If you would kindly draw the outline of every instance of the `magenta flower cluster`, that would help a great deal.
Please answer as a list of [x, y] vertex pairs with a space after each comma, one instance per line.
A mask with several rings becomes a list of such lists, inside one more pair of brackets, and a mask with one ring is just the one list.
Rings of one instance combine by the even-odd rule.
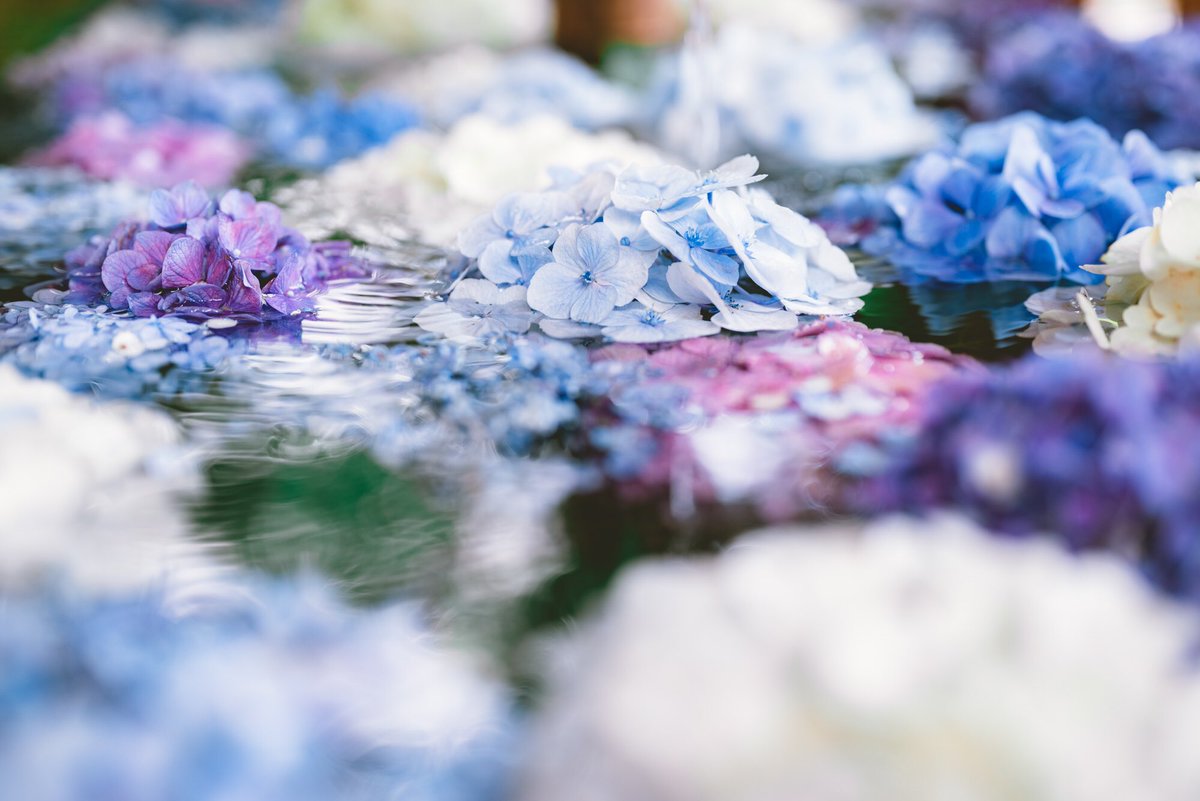
[[171, 186], [190, 178], [205, 186], [223, 186], [232, 182], [236, 174], [250, 160], [251, 148], [231, 131], [213, 126], [184, 123], [170, 119], [145, 127], [138, 127], [119, 111], [78, 119], [66, 133], [49, 146], [33, 154], [27, 162], [38, 166], [73, 166], [94, 177], [109, 180], [123, 179], [149, 188]]
[[221, 317], [257, 321], [289, 317], [315, 310], [315, 296], [332, 280], [365, 277], [368, 265], [352, 256], [350, 243], [336, 241], [312, 244], [298, 232], [282, 225], [280, 210], [274, 204], [257, 201], [246, 192], [231, 189], [217, 203], [195, 183], [189, 182], [152, 194], [150, 223], [123, 223], [108, 240], [81, 248], [68, 256], [69, 300], [91, 304], [102, 303], [140, 317], [175, 316], [199, 320]]

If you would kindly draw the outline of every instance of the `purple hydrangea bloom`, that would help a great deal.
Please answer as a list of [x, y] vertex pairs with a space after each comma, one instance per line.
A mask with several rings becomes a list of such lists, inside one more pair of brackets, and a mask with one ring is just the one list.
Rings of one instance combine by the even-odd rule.
[[1200, 148], [1200, 128], [1194, 123], [1200, 111], [1200, 28], [1191, 25], [1139, 42], [1122, 42], [1111, 39], [1076, 14], [1048, 14], [1032, 19], [994, 45], [987, 55], [984, 77], [971, 94], [972, 109], [982, 117], [997, 117], [1026, 108], [1062, 121], [1087, 116], [1117, 136], [1136, 129], [1144, 131], [1163, 148]]
[[912, 433], [891, 444], [887, 467], [854, 493], [868, 512], [952, 507], [967, 510], [994, 530], [1017, 535], [1056, 531], [1075, 549], [1108, 548], [1135, 557], [1152, 580], [1169, 590], [1200, 599], [1200, 540], [1196, 536], [1200, 514], [1200, 453], [1194, 444], [1200, 431], [1200, 362], [1141, 363], [1094, 355], [1089, 358], [1048, 360], [1032, 356], [1005, 370], [966, 373], [947, 379], [928, 394], [924, 416]]
[[114, 309], [127, 309], [138, 318], [170, 315], [200, 320], [221, 317], [256, 321], [294, 316], [314, 310], [315, 296], [331, 281], [366, 276], [368, 266], [351, 255], [348, 243], [331, 242], [313, 245], [297, 232], [282, 225], [279, 209], [271, 203], [257, 202], [250, 194], [231, 189], [216, 205], [195, 183], [184, 183], [169, 191], [161, 190], [152, 195], [150, 223], [120, 225], [109, 240], [81, 248], [68, 255], [69, 300], [87, 304], [104, 303]]
[[898, 220], [898, 238], [875, 237], [872, 252], [919, 277], [957, 283], [1008, 280], [1096, 283], [1103, 278], [1081, 268], [1095, 262], [1118, 237], [1150, 222], [1151, 212], [1179, 182], [1165, 158], [1143, 134], [1132, 131], [1120, 145], [1098, 126], [1086, 120], [1058, 124], [1030, 112], [995, 122], [970, 126], [957, 143], [916, 158], [885, 193], [890, 210]]

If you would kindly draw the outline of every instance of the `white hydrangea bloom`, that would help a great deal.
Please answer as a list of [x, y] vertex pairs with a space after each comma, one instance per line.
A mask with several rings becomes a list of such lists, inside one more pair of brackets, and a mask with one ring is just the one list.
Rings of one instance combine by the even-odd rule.
[[158, 412], [126, 404], [99, 405], [68, 393], [54, 382], [26, 379], [8, 365], [0, 365], [0, 510], [0, 589], [18, 588], [43, 578], [61, 578], [88, 590], [115, 591], [158, 581], [202, 563], [197, 550], [186, 541], [187, 525], [178, 495], [195, 480], [190, 469], [157, 457], [178, 443], [178, 431], [170, 419]]
[[452, 247], [460, 230], [512, 192], [543, 190], [552, 185], [552, 169], [582, 170], [594, 164], [606, 162], [622, 167], [635, 163], [658, 163], [663, 159], [656, 150], [615, 129], [591, 134], [579, 131], [558, 117], [543, 115], [509, 125], [481, 114], [464, 118], [443, 135], [418, 130], [402, 133], [387, 145], [333, 168], [324, 178], [281, 191], [276, 199], [289, 208], [289, 218], [299, 221], [301, 229], [310, 236], [327, 236], [342, 230], [380, 246], [411, 236], [430, 244]]
[[1108, 556], [1072, 557], [1049, 541], [1013, 542], [986, 537], [967, 523], [948, 517], [926, 521], [886, 520], [862, 530], [776, 531], [746, 538], [722, 557], [642, 563], [623, 576], [601, 614], [568, 647], [537, 726], [523, 788], [523, 801], [792, 801], [799, 799], [918, 801], [941, 799], [1048, 801], [1189, 801], [1200, 796], [1200, 766], [1192, 750], [1200, 735], [1200, 679], [1183, 664], [1196, 629], [1193, 615], [1152, 594], [1120, 561]]
[[1111, 346], [1119, 352], [1135, 355], [1172, 355], [1183, 345], [1200, 340], [1200, 184], [1176, 190], [1168, 195], [1163, 207], [1154, 212], [1154, 225], [1136, 230], [1117, 241], [1102, 258], [1103, 264], [1088, 268], [1109, 277], [1106, 304], [1111, 311], [1124, 307], [1120, 325], [1111, 335]]
[[[885, 51], [869, 41], [855, 40], [803, 45], [779, 30], [763, 30], [749, 25], [731, 24], [718, 30], [711, 48], [697, 51], [704, 86], [680, 88], [675, 103], [662, 114], [661, 133], [678, 149], [680, 139], [696, 135], [694, 127], [676, 131], [680, 117], [687, 119], [697, 103], [719, 109], [723, 123], [720, 151], [727, 155], [748, 149], [796, 164], [841, 164], [870, 163], [910, 155], [935, 144], [940, 136], [937, 120], [917, 107], [912, 91], [899, 76]], [[698, 80], [685, 74], [680, 81]]]

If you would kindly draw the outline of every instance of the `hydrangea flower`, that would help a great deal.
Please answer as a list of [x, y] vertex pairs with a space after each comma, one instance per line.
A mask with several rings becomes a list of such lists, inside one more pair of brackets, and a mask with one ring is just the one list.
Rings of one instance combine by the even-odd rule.
[[510, 714], [501, 691], [466, 657], [436, 644], [411, 605], [393, 605], [367, 612], [346, 608], [313, 578], [295, 582], [257, 580], [238, 583], [223, 597], [179, 606], [157, 591], [92, 601], [57, 592], [9, 599], [0, 607], [0, 660], [7, 666], [0, 678], [0, 771], [34, 797], [79, 800], [115, 793], [126, 799], [182, 798], [316, 801], [386, 799], [400, 794], [415, 801], [479, 801], [507, 797], [507, 766], [512, 757]]
[[534, 310], [553, 318], [593, 324], [605, 322], [617, 307], [631, 303], [648, 278], [648, 267], [631, 248], [624, 248], [608, 227], [602, 222], [584, 226], [570, 225], [559, 234], [552, 251], [553, 260], [537, 267], [536, 272], [529, 281], [529, 304]]
[[222, 336], [205, 326], [175, 317], [133, 318], [108, 311], [68, 305], [61, 306], [14, 302], [0, 318], [0, 361], [12, 364], [28, 375], [49, 379], [74, 392], [95, 392], [106, 397], [141, 398], [154, 394], [171, 395], [217, 373], [245, 348], [242, 342]]
[[202, 126], [191, 126], [168, 120], [146, 128], [135, 128], [130, 120], [118, 112], [111, 113], [77, 120], [64, 135], [47, 147], [31, 155], [27, 163], [43, 166], [74, 166], [93, 177], [109, 180], [118, 179], [153, 188], [171, 186], [190, 179], [206, 186], [228, 185], [249, 159], [249, 147], [227, 130]]
[[198, 185], [188, 182], [169, 191], [159, 190], [152, 196], [150, 224], [125, 223], [110, 238], [72, 252], [67, 258], [70, 291], [67, 299], [125, 309], [138, 317], [171, 315], [200, 320], [218, 317], [255, 321], [293, 316], [314, 310], [314, 296], [332, 281], [366, 276], [367, 266], [352, 256], [347, 242], [310, 243], [297, 232], [282, 225], [280, 211], [272, 203], [256, 202], [250, 194], [230, 189], [216, 205]]
[[989, 49], [983, 77], [971, 94], [972, 109], [982, 117], [997, 117], [1027, 108], [1055, 119], [1090, 118], [1118, 137], [1134, 129], [1144, 131], [1162, 148], [1200, 148], [1200, 136], [1194, 124], [1200, 80], [1200, 30], [1190, 25], [1138, 42], [1121, 42], [1102, 33], [1077, 14], [1045, 14], [1030, 19]]
[[1189, 443], [1200, 422], [1195, 396], [1200, 370], [1194, 361], [1148, 364], [1083, 354], [1070, 359], [1029, 357], [1010, 368], [949, 378], [931, 391], [917, 427], [893, 442], [879, 476], [853, 492], [865, 511], [951, 507], [965, 509], [995, 530], [1022, 536], [1040, 531], [1057, 532], [1075, 549], [1106, 549], [1129, 555], [1155, 583], [1170, 591], [1200, 598], [1200, 546], [1196, 539], [1197, 500], [1193, 490], [1200, 478], [1200, 457]]
[[56, 86], [58, 113], [68, 121], [110, 109], [119, 110], [141, 126], [169, 119], [223, 127], [264, 146], [263, 156], [270, 161], [307, 169], [322, 168], [388, 142], [394, 135], [419, 124], [420, 118], [413, 106], [372, 93], [346, 99], [329, 90], [306, 96], [296, 95], [277, 74], [263, 70], [196, 70], [168, 58], [144, 58], [121, 64], [100, 74], [68, 74]]
[[913, 344], [897, 334], [870, 330], [858, 323], [829, 320], [791, 331], [738, 339], [720, 338], [686, 341], [666, 347], [644, 348], [620, 343], [596, 350], [592, 357], [607, 383], [601, 404], [593, 398], [579, 399], [587, 411], [584, 429], [592, 450], [602, 453], [606, 471], [628, 495], [654, 498], [669, 488], [674, 498], [692, 508], [713, 503], [751, 505], [758, 515], [771, 519], [786, 518], [833, 502], [837, 491], [830, 465], [872, 447], [914, 424], [928, 394], [940, 379], [974, 367], [972, 360], [954, 357], [937, 346]]
[[526, 301], [526, 289], [522, 285], [501, 289], [491, 282], [477, 279], [466, 279], [458, 284], [448, 297], [445, 303], [428, 306], [413, 319], [423, 329], [444, 335], [450, 341], [467, 343], [490, 340], [510, 334], [526, 333], [532, 324], [533, 315]]
[[1089, 270], [1108, 276], [1109, 287], [1106, 298], [1111, 313], [1122, 307], [1121, 324], [1111, 335], [1111, 346], [1120, 352], [1150, 354], [1173, 354], [1182, 344], [1190, 348], [1200, 343], [1200, 241], [1196, 234], [1200, 216], [1200, 184], [1179, 189], [1168, 195], [1162, 208], [1154, 210], [1154, 225], [1135, 230], [1116, 242], [1104, 256], [1102, 265], [1088, 266]]
[[1100, 128], [1085, 120], [1058, 124], [1033, 114], [1022, 114], [997, 122], [968, 127], [959, 144], [934, 151], [914, 160], [886, 193], [891, 212], [898, 218], [898, 239], [875, 237], [873, 251], [921, 278], [960, 283], [1002, 280], [1096, 282], [1097, 278], [1082, 266], [1094, 262], [1117, 237], [1148, 222], [1151, 210], [1178, 181], [1177, 173], [1144, 135], [1133, 131], [1120, 146]]
[[939, 123], [917, 107], [911, 90], [897, 74], [886, 53], [870, 41], [855, 41], [832, 44], [803, 44], [775, 28], [768, 30], [745, 24], [722, 26], [711, 45], [694, 53], [699, 62], [689, 72], [673, 58], [661, 65], [648, 104], [658, 109], [652, 119], [661, 121], [659, 133], [674, 151], [687, 152], [688, 140], [700, 135], [688, 120], [695, 120], [701, 104], [718, 117], [721, 153], [732, 154], [749, 148], [767, 159], [801, 165], [870, 163], [912, 155], [938, 142]]
[[671, 342], [709, 336], [719, 333], [721, 329], [717, 323], [702, 319], [699, 306], [684, 304], [647, 306], [640, 303], [634, 303], [614, 311], [605, 318], [601, 333], [613, 341], [639, 343]]
[[[0, 485], [4, 490], [4, 511], [0, 518], [0, 595], [48, 581], [64, 582], [81, 592], [121, 591], [159, 582], [203, 563], [199, 550], [186, 544], [188, 528], [182, 503], [185, 492], [194, 489], [196, 476], [178, 449], [179, 433], [164, 414], [124, 404], [101, 405], [72, 395], [54, 383], [26, 378], [8, 364], [0, 364], [0, 434], [6, 446], [0, 450]], [[5, 674], [11, 678], [12, 663], [6, 663]]]
[[298, 98], [271, 115], [266, 135], [273, 158], [287, 164], [308, 169], [321, 169], [386, 143], [396, 135], [420, 124], [420, 116], [411, 106], [377, 95], [365, 95], [347, 100], [330, 91], [322, 91], [305, 98]]
[[859, 280], [846, 254], [831, 244], [820, 227], [774, 202], [766, 192], [746, 187], [760, 179], [757, 160], [746, 155], [711, 171], [698, 172], [670, 165], [632, 165], [616, 175], [602, 167], [577, 175], [562, 175], [562, 183], [546, 192], [511, 195], [459, 234], [459, 249], [471, 260], [466, 275], [478, 273], [498, 286], [528, 286], [527, 299], [543, 331], [556, 336], [604, 336], [638, 342], [659, 341], [714, 332], [698, 312], [710, 310], [717, 325], [736, 331], [795, 329], [799, 314], [848, 315], [859, 309], [870, 284]]
[[633, 163], [659, 161], [662, 157], [651, 147], [636, 142], [626, 133], [615, 129], [592, 134], [579, 131], [557, 116], [539, 115], [515, 124], [503, 124], [483, 115], [469, 115], [441, 134], [418, 129], [401, 133], [389, 143], [352, 160], [342, 162], [318, 179], [308, 179], [280, 189], [273, 197], [306, 235], [320, 239], [343, 231], [359, 240], [384, 246], [409, 238], [452, 249], [458, 233], [497, 205], [507, 194], [549, 189], [556, 173], [565, 170], [582, 171], [596, 164], [611, 162], [620, 169]]
[[956, 517], [820, 529], [783, 529], [744, 539], [719, 557], [639, 563], [624, 573], [598, 613], [565, 643], [538, 713], [522, 778], [526, 801], [551, 801], [569, 796], [580, 801], [686, 801], [816, 799], [916, 801], [938, 796], [983, 799], [1120, 801], [1133, 795], [1164, 801], [1185, 801], [1200, 791], [1200, 770], [1189, 754], [1200, 712], [1200, 676], [1190, 663], [1195, 643], [1194, 617], [1147, 591], [1114, 557], [1075, 558], [1044, 542], [998, 542]]

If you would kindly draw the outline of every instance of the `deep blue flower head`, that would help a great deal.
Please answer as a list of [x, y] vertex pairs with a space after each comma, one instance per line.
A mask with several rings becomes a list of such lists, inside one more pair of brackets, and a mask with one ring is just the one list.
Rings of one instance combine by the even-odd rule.
[[240, 596], [176, 611], [161, 592], [89, 601], [55, 592], [33, 597], [6, 598], [0, 609], [0, 770], [8, 782], [33, 798], [223, 801], [356, 801], [402, 798], [418, 801], [486, 801], [505, 797], [506, 769], [512, 748], [507, 708], [498, 690], [461, 660], [433, 646], [414, 609], [401, 605], [370, 612], [350, 611], [312, 580], [250, 584]]
[[982, 117], [997, 117], [1027, 108], [1060, 120], [1088, 117], [1119, 137], [1132, 130], [1142, 130], [1163, 148], [1200, 148], [1200, 128], [1194, 122], [1200, 110], [1200, 28], [1187, 26], [1134, 44], [1108, 38], [1078, 14], [1040, 14], [994, 44], [988, 53], [983, 77], [971, 94], [972, 109]]
[[878, 254], [920, 277], [960, 283], [1001, 280], [1098, 282], [1100, 277], [1080, 267], [1095, 262], [1118, 237], [1150, 222], [1152, 210], [1179, 181], [1160, 152], [1139, 132], [1131, 132], [1120, 145], [1098, 126], [1084, 119], [1060, 124], [1028, 112], [993, 123], [978, 124], [967, 129], [958, 143], [914, 159], [885, 195], [899, 222], [899, 238], [894, 244], [880, 239]]
[[930, 392], [922, 425], [892, 446], [888, 468], [868, 486], [866, 512], [954, 507], [967, 510], [994, 530], [1019, 535], [1056, 531], [1075, 549], [1109, 548], [1135, 557], [1152, 580], [1169, 590], [1200, 599], [1200, 540], [1196, 523], [1200, 518], [1200, 451], [1193, 446], [1200, 431], [1200, 362], [1141, 363], [1100, 356], [1053, 361], [1031, 356], [1008, 369], [971, 373], [945, 381]]

